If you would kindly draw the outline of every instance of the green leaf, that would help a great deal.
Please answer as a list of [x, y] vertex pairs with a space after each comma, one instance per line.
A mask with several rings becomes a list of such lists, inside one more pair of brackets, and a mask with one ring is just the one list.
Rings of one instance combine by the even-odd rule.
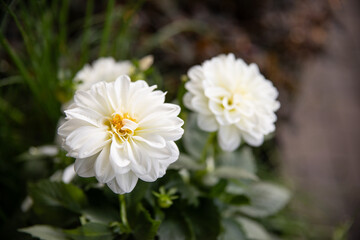
[[165, 218], [162, 222], [159, 228], [158, 232], [158, 236], [160, 240], [185, 240], [192, 239], [192, 235], [190, 230], [184, 217], [181, 213], [179, 214], [178, 210], [170, 209], [169, 209], [166, 214]]
[[66, 236], [61, 229], [46, 225], [35, 225], [33, 226], [19, 229], [20, 232], [28, 233], [34, 237], [38, 238], [42, 240], [65, 240], [67, 239]]
[[247, 239], [256, 240], [269, 240], [273, 239], [266, 229], [258, 223], [254, 221], [247, 218], [239, 217], [235, 219], [237, 220], [236, 221], [241, 224], [247, 238]]
[[290, 198], [290, 192], [286, 189], [280, 186], [271, 183], [263, 182], [259, 182], [251, 185], [249, 189], [246, 191], [246, 195], [250, 198], [251, 202], [250, 206], [244, 206], [240, 208], [240, 211], [252, 217], [265, 217], [274, 214], [283, 208], [288, 202]]
[[113, 239], [113, 235], [110, 228], [106, 225], [98, 223], [93, 223], [89, 222], [75, 229], [68, 230], [64, 230], [65, 233], [71, 238], [75, 240], [88, 240], [86, 239], [95, 240], [111, 240]]
[[125, 195], [126, 201], [129, 209], [137, 208], [139, 202], [143, 201], [142, 200], [145, 196], [150, 186], [151, 185], [147, 182], [146, 182], [139, 180], [135, 187], [131, 193]]
[[137, 224], [136, 225], [133, 229], [133, 234], [136, 240], [147, 240], [154, 239], [156, 235], [159, 228], [161, 222], [158, 220], [154, 220], [151, 216], [149, 212], [141, 205], [139, 205], [140, 212], [136, 220]]
[[217, 177], [227, 179], [231, 179], [250, 180], [258, 180], [258, 178], [256, 175], [241, 168], [231, 167], [225, 166], [221, 166], [217, 168], [211, 174]]
[[352, 222], [348, 221], [336, 227], [333, 233], [332, 240], [344, 240], [349, 239], [349, 231], [353, 224]]
[[87, 202], [86, 197], [82, 190], [74, 185], [70, 184], [66, 184], [62, 182], [53, 182], [49, 180], [42, 180], [34, 184], [29, 184], [29, 193], [33, 200], [35, 205], [41, 206], [62, 207], [77, 213], [80, 213], [82, 208], [86, 205]]
[[185, 199], [190, 205], [195, 205], [195, 207], [198, 203], [198, 198], [200, 194], [199, 189], [194, 186], [190, 184], [183, 181], [183, 180], [177, 171], [172, 170], [167, 172], [167, 174], [163, 177], [159, 183], [165, 184], [164, 185], [166, 189], [175, 188], [177, 189], [181, 196], [181, 199]]
[[246, 240], [245, 236], [240, 224], [234, 220], [232, 219], [223, 219], [222, 222], [223, 231], [219, 237], [218, 239], [221, 240]]
[[228, 166], [241, 168], [250, 173], [255, 174], [256, 170], [256, 167], [255, 158], [252, 152], [251, 148], [244, 146], [239, 149], [239, 150], [231, 152], [221, 152], [218, 156], [217, 154], [216, 161], [222, 166]]
[[181, 223], [179, 219], [175, 219], [171, 218], [163, 221], [163, 222], [160, 226], [158, 234], [160, 240], [169, 240], [167, 239], [176, 240], [188, 240], [190, 235], [186, 232], [188, 231], [184, 225], [184, 223]]
[[205, 166], [200, 165], [200, 164], [193, 159], [188, 155], [184, 153], [181, 153], [178, 160], [169, 166], [170, 169], [181, 169], [185, 168], [186, 169], [195, 171], [204, 169]]
[[203, 131], [198, 128], [196, 118], [196, 114], [189, 114], [186, 122], [184, 134], [182, 138], [186, 152], [197, 159], [200, 159], [202, 155], [202, 152], [207, 141], [208, 136], [209, 134], [208, 133]]
[[243, 195], [237, 195], [226, 193], [224, 193], [220, 198], [222, 201], [232, 205], [246, 205], [250, 204], [250, 200], [247, 196]]
[[109, 206], [93, 206], [88, 208], [87, 208], [84, 210], [82, 212], [85, 217], [92, 222], [107, 224], [111, 222], [120, 220], [119, 216], [118, 215], [118, 210]]
[[190, 226], [193, 230], [196, 236], [196, 240], [213, 240], [217, 239], [217, 238], [220, 233], [220, 215], [219, 210], [212, 200], [208, 199], [201, 199], [201, 200], [197, 208], [192, 207], [188, 208], [184, 214], [187, 218]]
[[215, 185], [216, 186], [211, 187], [209, 195], [212, 197], [216, 197], [222, 194], [225, 190], [228, 182], [226, 180], [222, 179]]

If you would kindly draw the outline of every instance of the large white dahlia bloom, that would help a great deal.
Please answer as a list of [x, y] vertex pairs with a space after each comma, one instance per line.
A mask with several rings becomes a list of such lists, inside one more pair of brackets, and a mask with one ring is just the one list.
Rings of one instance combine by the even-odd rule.
[[77, 90], [88, 90], [94, 84], [101, 81], [110, 82], [115, 81], [119, 76], [124, 75], [131, 75], [135, 68], [130, 61], [121, 61], [117, 62], [111, 57], [104, 57], [98, 59], [92, 63], [92, 65], [87, 64], [76, 74], [74, 80], [78, 83]]
[[149, 87], [145, 81], [140, 80], [132, 83], [128, 76], [120, 76], [115, 82], [99, 82], [86, 91], [79, 90], [75, 93], [74, 102], [66, 112], [66, 122], [58, 130], [59, 135], [63, 138], [63, 146], [70, 156], [76, 158], [75, 165], [75, 172], [82, 177], [90, 177], [95, 176], [100, 183], [105, 183], [116, 193], [126, 193], [132, 191], [139, 178], [144, 181], [151, 182], [164, 175], [168, 166], [178, 159], [179, 151], [174, 141], [178, 140], [183, 135], [183, 121], [177, 117], [180, 111], [180, 107], [174, 104], [165, 103], [165, 92], [154, 90], [156, 86]]
[[226, 151], [234, 151], [240, 144], [242, 139], [250, 145], [255, 146], [262, 145], [265, 135], [275, 131], [275, 126], [276, 116], [274, 112], [280, 107], [280, 103], [276, 99], [278, 95], [278, 91], [269, 80], [265, 79], [259, 70], [256, 64], [247, 65], [242, 59], [236, 59], [234, 54], [220, 55], [204, 62], [201, 66], [198, 65], [191, 68], [188, 72], [188, 76], [190, 80], [185, 86], [188, 91], [184, 97], [184, 104], [190, 109], [198, 113], [198, 125], [201, 129], [209, 132], [218, 131], [218, 141], [221, 148]]

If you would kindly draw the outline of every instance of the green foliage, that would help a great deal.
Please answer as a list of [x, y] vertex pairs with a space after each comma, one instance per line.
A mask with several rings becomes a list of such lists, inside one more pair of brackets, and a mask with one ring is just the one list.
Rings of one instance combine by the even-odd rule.
[[252, 184], [246, 192], [246, 194], [250, 199], [252, 205], [240, 207], [240, 211], [252, 217], [266, 217], [276, 213], [284, 207], [288, 202], [290, 198], [290, 194], [288, 190], [284, 188], [273, 184], [262, 182]]
[[221, 235], [219, 236], [219, 240], [244, 240], [246, 239], [242, 226], [236, 220], [232, 219], [222, 219], [222, 223], [223, 231]]
[[64, 240], [66, 239], [66, 235], [64, 233], [61, 229], [46, 225], [35, 225], [33, 226], [19, 229], [19, 231], [26, 233], [27, 233], [42, 240]]
[[81, 209], [85, 206], [87, 202], [86, 197], [81, 189], [71, 184], [66, 184], [62, 182], [54, 182], [47, 180], [42, 180], [37, 183], [29, 185], [29, 193], [33, 200], [35, 204], [40, 206], [57, 207], [62, 207], [77, 213], [81, 212]]
[[91, 222], [83, 225], [75, 229], [68, 230], [64, 230], [65, 234], [72, 239], [77, 240], [88, 240], [86, 239], [95, 240], [109, 240], [113, 239], [112, 233], [109, 227], [106, 225], [99, 223], [91, 223]]

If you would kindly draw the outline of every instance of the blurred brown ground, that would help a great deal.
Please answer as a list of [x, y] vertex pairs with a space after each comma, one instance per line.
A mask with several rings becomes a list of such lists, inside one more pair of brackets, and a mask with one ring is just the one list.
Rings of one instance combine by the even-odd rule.
[[306, 194], [314, 206], [308, 209], [299, 199], [299, 211], [320, 225], [335, 226], [348, 221], [352, 221], [352, 227], [350, 231], [350, 239], [360, 239], [360, 109], [360, 15], [360, 2], [354, 0], [340, 1], [339, 9], [333, 13], [335, 21], [331, 24], [327, 41], [323, 53], [307, 61], [300, 77], [300, 87], [297, 99], [291, 111], [290, 121], [280, 125], [278, 131], [281, 148], [283, 171], [284, 175], [293, 182], [300, 192], [299, 196]]

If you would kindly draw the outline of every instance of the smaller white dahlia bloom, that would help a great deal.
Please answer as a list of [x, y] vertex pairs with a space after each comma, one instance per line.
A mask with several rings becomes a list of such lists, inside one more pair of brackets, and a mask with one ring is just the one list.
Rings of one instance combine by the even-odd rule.
[[259, 70], [256, 64], [247, 65], [242, 59], [236, 59], [232, 53], [227, 55], [220, 55], [204, 62], [201, 66], [198, 65], [191, 68], [188, 72], [188, 76], [190, 81], [186, 83], [185, 87], [188, 91], [184, 97], [184, 104], [190, 109], [198, 113], [198, 125], [202, 130], [210, 132], [218, 131], [218, 141], [221, 148], [226, 151], [234, 151], [240, 144], [242, 139], [250, 145], [255, 146], [262, 145], [265, 135], [275, 131], [275, 122], [277, 118], [274, 112], [280, 107], [280, 103], [276, 99], [278, 95], [278, 91], [269, 80], [265, 79]]
[[151, 182], [164, 175], [168, 166], [178, 159], [179, 151], [174, 141], [180, 139], [183, 133], [183, 121], [177, 117], [180, 111], [180, 107], [174, 104], [165, 103], [165, 93], [159, 90], [154, 91], [156, 86], [149, 87], [145, 81], [139, 80], [135, 82], [131, 82], [129, 77], [124, 75], [119, 77], [115, 82], [102, 82], [95, 84], [87, 91], [80, 90], [75, 93], [74, 102], [66, 112], [66, 122], [58, 130], [58, 134], [63, 138], [63, 146], [70, 156], [76, 158], [74, 169], [78, 175], [84, 177], [90, 177], [95, 176], [99, 182], [107, 184], [112, 191], [120, 194], [130, 192], [136, 185], [138, 178], [144, 181]]
[[135, 68], [130, 61], [121, 61], [117, 62], [111, 57], [106, 57], [104, 58], [100, 58], [93, 62], [92, 65], [86, 64], [75, 76], [74, 80], [78, 83], [77, 90], [88, 90], [94, 84], [101, 81], [110, 82], [115, 81], [119, 76], [124, 75], [131, 75]]

